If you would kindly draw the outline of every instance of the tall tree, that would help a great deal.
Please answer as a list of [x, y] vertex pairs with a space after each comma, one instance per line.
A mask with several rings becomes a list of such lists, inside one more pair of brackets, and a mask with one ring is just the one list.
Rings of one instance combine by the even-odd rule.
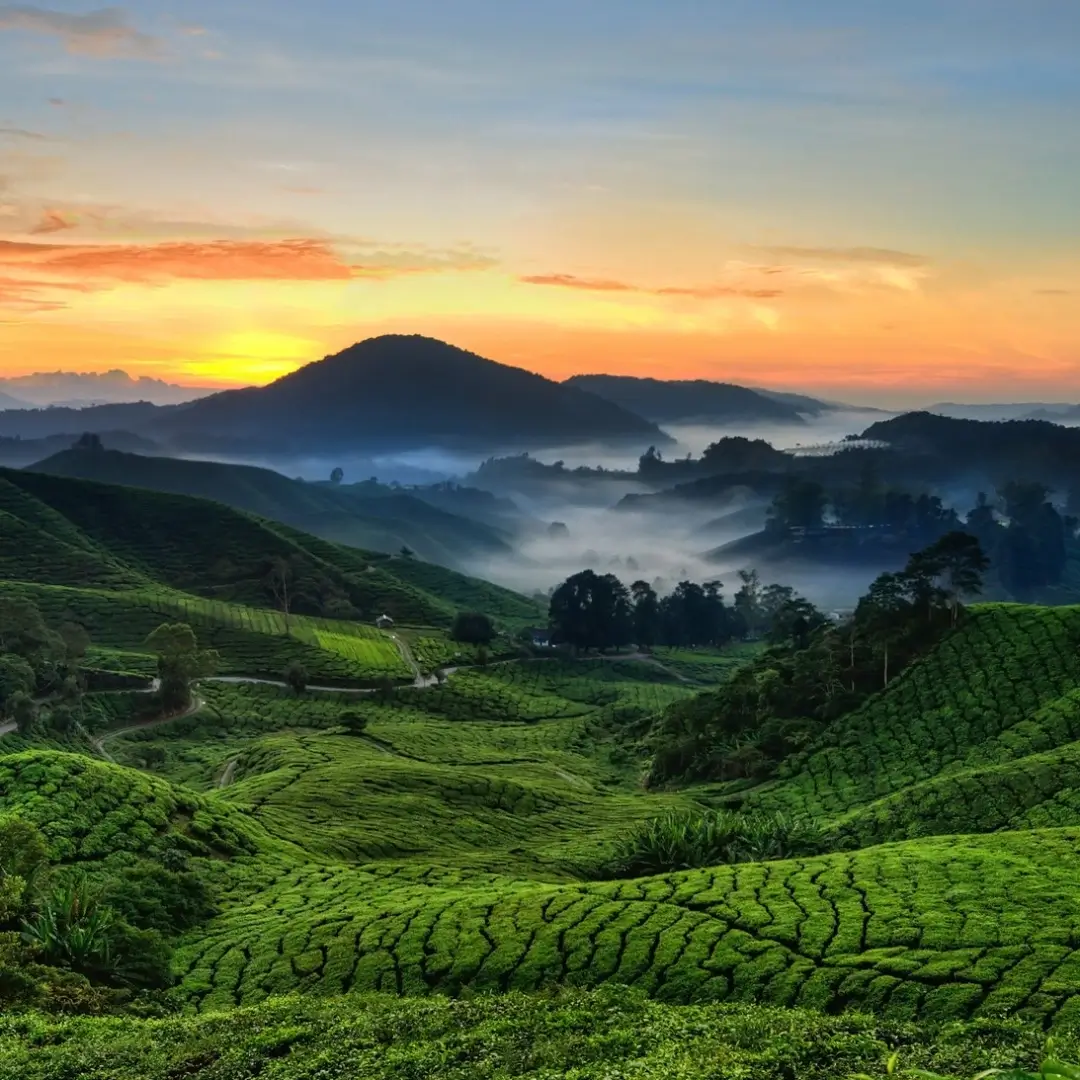
[[628, 589], [612, 574], [599, 575], [590, 569], [571, 576], [552, 595], [549, 611], [549, 625], [555, 641], [567, 643], [578, 649], [604, 649], [628, 644], [632, 635], [632, 609]]
[[630, 588], [633, 610], [634, 641], [641, 649], [651, 649], [656, 642], [660, 629], [660, 618], [661, 612], [659, 599], [655, 590], [645, 580], [637, 580], [632, 583]]
[[983, 587], [983, 576], [991, 564], [977, 537], [962, 531], [954, 531], [944, 535], [921, 554], [928, 564], [937, 568], [937, 576], [945, 594], [952, 626], [956, 625], [963, 597], [981, 594]]
[[866, 595], [860, 599], [855, 615], [855, 620], [865, 627], [867, 637], [882, 655], [883, 687], [889, 683], [890, 647], [905, 636], [906, 624], [910, 621], [913, 607], [909, 586], [902, 575], [891, 573], [883, 573], [872, 583]]
[[195, 633], [189, 625], [184, 623], [169, 624], [165, 622], [153, 631], [146, 640], [146, 645], [157, 655], [160, 684], [159, 694], [162, 705], [165, 709], [181, 709], [189, 706], [192, 700], [192, 685], [196, 680], [213, 674], [219, 661], [217, 651], [200, 648]]

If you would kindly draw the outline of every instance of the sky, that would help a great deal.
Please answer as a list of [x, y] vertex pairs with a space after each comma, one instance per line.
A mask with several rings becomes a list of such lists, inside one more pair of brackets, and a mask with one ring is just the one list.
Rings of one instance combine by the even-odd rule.
[[260, 384], [375, 333], [422, 333], [558, 379], [581, 371], [717, 379], [902, 407], [932, 401], [1080, 400], [1080, 4], [1075, 0], [571, 0], [187, 0], [126, 6], [0, 4], [0, 376], [44, 370], [124, 370], [187, 384]]

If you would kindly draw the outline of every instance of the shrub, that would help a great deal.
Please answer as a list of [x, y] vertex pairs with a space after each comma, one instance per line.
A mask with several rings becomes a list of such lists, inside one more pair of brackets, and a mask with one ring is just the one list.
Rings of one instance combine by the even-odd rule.
[[488, 615], [478, 612], [459, 612], [454, 619], [451, 634], [454, 640], [467, 644], [482, 645], [490, 644], [496, 635], [496, 630], [493, 622]]
[[345, 730], [347, 734], [358, 736], [364, 734], [368, 725], [368, 718], [364, 715], [355, 711], [346, 711], [341, 714], [339, 718], [339, 723]]
[[612, 855], [600, 868], [600, 877], [631, 878], [731, 863], [779, 859], [818, 853], [823, 848], [821, 828], [814, 821], [781, 813], [740, 813], [722, 809], [711, 811], [671, 811], [640, 823], [617, 841]]
[[284, 680], [296, 695], [301, 695], [306, 691], [309, 680], [309, 674], [307, 668], [301, 663], [294, 661], [288, 665], [284, 673]]

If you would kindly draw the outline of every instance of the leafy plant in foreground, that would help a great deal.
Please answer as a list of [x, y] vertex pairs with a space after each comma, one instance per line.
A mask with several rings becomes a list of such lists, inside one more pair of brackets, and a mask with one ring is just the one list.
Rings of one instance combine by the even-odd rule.
[[84, 878], [59, 887], [32, 918], [24, 922], [24, 938], [28, 943], [37, 947], [48, 962], [67, 965], [77, 970], [95, 970], [108, 969], [112, 962], [109, 933], [115, 919], [113, 910], [101, 904]]
[[822, 850], [822, 831], [815, 821], [781, 812], [741, 813], [722, 809], [702, 812], [674, 810], [642, 822], [618, 840], [611, 858], [604, 863], [601, 876], [637, 877], [732, 863], [778, 859], [815, 854]]

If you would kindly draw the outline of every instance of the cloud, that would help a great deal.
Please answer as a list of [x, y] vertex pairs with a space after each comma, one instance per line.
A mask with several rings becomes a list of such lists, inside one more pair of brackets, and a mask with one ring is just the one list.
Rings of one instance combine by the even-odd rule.
[[1044, 288], [1034, 290], [1036, 295], [1060, 297], [1073, 295], [1073, 290], [1060, 288]]
[[120, 58], [159, 59], [163, 52], [160, 39], [140, 32], [128, 23], [124, 10], [116, 7], [102, 8], [80, 15], [29, 5], [0, 5], [0, 30], [14, 30], [49, 35], [60, 38], [69, 53], [103, 59]]
[[33, 131], [15, 127], [0, 127], [0, 136], [37, 141], [47, 141], [49, 136]]
[[568, 274], [519, 276], [518, 280], [526, 284], [562, 287], [586, 291], [631, 293], [658, 296], [688, 297], [698, 299], [712, 299], [735, 296], [761, 299], [772, 298], [782, 295], [782, 289], [750, 289], [719, 285], [684, 287], [679, 286], [653, 287], [640, 286], [618, 280], [583, 278]]
[[62, 231], [76, 227], [77, 223], [60, 210], [54, 209], [44, 210], [38, 223], [30, 230], [30, 234], [48, 234]]
[[930, 261], [924, 256], [886, 248], [868, 247], [813, 247], [791, 246], [753, 246], [752, 250], [763, 252], [781, 258], [787, 258], [856, 263], [872, 263], [899, 266], [924, 266]]
[[[362, 260], [346, 258], [331, 242], [319, 239], [176, 241], [148, 244], [70, 244], [33, 241], [0, 240], [0, 306], [39, 311], [67, 306], [50, 291], [91, 292], [126, 284], [164, 285], [172, 281], [315, 281], [384, 280], [411, 274], [484, 268], [494, 261], [468, 249], [456, 252], [368, 251]], [[61, 211], [48, 211], [32, 233], [49, 233], [71, 228], [75, 223]]]

